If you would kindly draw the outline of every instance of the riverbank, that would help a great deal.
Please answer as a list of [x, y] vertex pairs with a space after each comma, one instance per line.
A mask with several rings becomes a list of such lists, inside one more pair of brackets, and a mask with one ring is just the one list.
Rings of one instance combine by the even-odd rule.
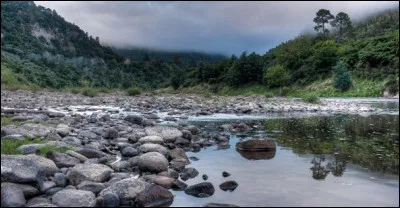
[[[260, 95], [244, 96], [208, 96], [188, 94], [157, 94], [143, 94], [129, 97], [122, 92], [115, 92], [92, 97], [66, 92], [44, 91], [33, 92], [24, 90], [12, 91], [1, 90], [1, 106], [2, 126], [1, 130], [2, 196], [2, 206], [170, 206], [174, 200], [174, 192], [179, 191], [191, 197], [207, 198], [213, 195], [215, 191], [214, 185], [221, 182], [220, 189], [233, 190], [237, 187], [237, 183], [222, 180], [215, 183], [215, 177], [206, 182], [208, 175], [202, 176], [204, 181], [193, 184], [184, 181], [198, 177], [199, 173], [195, 166], [188, 166], [197, 158], [189, 158], [185, 152], [198, 152], [210, 146], [216, 146], [220, 149], [226, 149], [231, 147], [229, 133], [235, 132], [247, 136], [249, 131], [263, 129], [260, 122], [246, 124], [241, 121], [233, 122], [216, 127], [217, 133], [211, 133], [189, 123], [190, 120], [227, 119], [263, 119], [263, 116], [294, 114], [311, 115], [315, 113], [334, 114], [398, 114], [398, 99], [321, 99], [319, 103], [309, 103], [293, 98], [269, 98]], [[373, 104], [394, 103], [394, 106], [377, 106]], [[206, 203], [220, 202], [211, 200]]]

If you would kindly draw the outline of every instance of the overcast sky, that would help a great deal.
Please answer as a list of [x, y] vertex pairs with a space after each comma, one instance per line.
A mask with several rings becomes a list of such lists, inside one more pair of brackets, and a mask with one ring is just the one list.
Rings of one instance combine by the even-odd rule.
[[329, 9], [333, 15], [341, 11], [348, 13], [353, 20], [359, 19], [366, 15], [388, 8], [399, 6], [399, 2], [319, 2], [229, 2], [78, 2], [55, 2], [35, 1], [35, 3], [55, 10], [68, 21], [74, 23], [94, 37], [98, 36], [102, 43], [119, 47], [127, 47], [131, 46], [170, 50], [189, 50], [229, 54], [239, 54], [244, 51], [253, 52], [264, 54], [267, 50], [304, 32], [313, 30], [313, 19], [319, 8]]

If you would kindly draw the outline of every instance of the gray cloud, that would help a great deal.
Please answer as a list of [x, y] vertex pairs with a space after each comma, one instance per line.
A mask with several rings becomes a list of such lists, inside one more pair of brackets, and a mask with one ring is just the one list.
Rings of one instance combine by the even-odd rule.
[[313, 27], [313, 19], [317, 10], [321, 8], [329, 9], [334, 15], [341, 11], [348, 13], [354, 21], [366, 15], [391, 7], [399, 6], [399, 2], [318, 2], [210, 2], [78, 2], [54, 2], [36, 1], [35, 3], [55, 10], [68, 21], [72, 22], [93, 36], [98, 36], [102, 43], [119, 47], [128, 47], [133, 46], [169, 50], [191, 50], [213, 52], [229, 54], [238, 54], [245, 51], [263, 54], [270, 48], [278, 44], [294, 37], [302, 32], [311, 31]]

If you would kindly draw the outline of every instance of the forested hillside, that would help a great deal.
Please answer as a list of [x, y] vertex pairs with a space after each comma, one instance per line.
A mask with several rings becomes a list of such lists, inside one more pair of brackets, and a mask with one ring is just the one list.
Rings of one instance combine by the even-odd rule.
[[[127, 88], [133, 86], [138, 86], [144, 88], [166, 87], [170, 82], [170, 75], [179, 68], [202, 61], [211, 62], [225, 58], [221, 56], [196, 53], [158, 53], [150, 51], [148, 58], [136, 60], [132, 57], [132, 61], [128, 61], [108, 47], [102, 46], [99, 37], [92, 37], [75, 25], [66, 21], [53, 10], [36, 5], [32, 2], [1, 2], [1, 51], [2, 85], [14, 81], [25, 84], [34, 84], [41, 87], [60, 88], [78, 86], [116, 88]], [[122, 54], [128, 53], [127, 57], [133, 54], [132, 51], [121, 50]], [[138, 52], [136, 56], [142, 56]], [[182, 62], [178, 56], [182, 56]]]
[[[191, 52], [167, 52], [134, 48], [126, 49], [119, 49], [102, 46], [100, 37], [92, 37], [77, 26], [67, 22], [54, 11], [28, 2], [1, 2], [1, 73], [2, 87], [17, 88], [19, 84], [53, 88], [86, 87], [123, 89], [133, 87], [148, 89], [165, 88], [171, 86], [175, 89], [204, 85], [211, 86], [212, 92], [218, 93], [223, 89], [234, 89], [246, 86], [261, 86], [263, 91], [280, 89], [280, 95], [289, 91], [311, 89], [306, 87], [318, 83], [324, 83], [325, 86], [341, 92], [357, 88], [355, 82], [384, 83], [375, 91], [380, 91], [383, 86], [395, 94], [398, 90], [399, 64], [399, 12], [398, 8], [381, 12], [357, 22], [352, 22], [351, 17], [345, 13], [332, 14], [326, 9], [319, 9], [314, 20], [317, 35], [302, 35], [281, 44], [261, 55], [243, 52], [239, 57], [233, 56], [226, 58], [222, 56]], [[367, 95], [376, 95], [381, 92], [375, 92]]]
[[330, 31], [326, 28], [329, 23], [328, 19], [325, 23], [323, 32], [322, 25], [317, 24], [315, 29], [319, 31], [318, 35], [303, 35], [283, 43], [268, 51], [265, 55], [249, 54], [244, 53], [239, 57], [232, 56], [231, 59], [212, 64], [201, 64], [188, 78], [190, 83], [219, 83], [212, 88], [216, 91], [224, 86], [229, 86], [234, 88], [251, 85], [263, 85], [272, 88], [289, 86], [290, 87], [308, 85], [315, 81], [327, 79], [333, 76], [340, 76], [347, 80], [348, 84], [340, 87], [338, 83], [337, 89], [344, 91], [352, 87], [351, 78], [384, 82], [394, 92], [398, 90], [399, 65], [399, 9], [392, 9], [367, 18], [359, 22], [351, 23], [351, 18], [345, 13], [335, 16], [326, 10], [333, 20], [340, 21]]

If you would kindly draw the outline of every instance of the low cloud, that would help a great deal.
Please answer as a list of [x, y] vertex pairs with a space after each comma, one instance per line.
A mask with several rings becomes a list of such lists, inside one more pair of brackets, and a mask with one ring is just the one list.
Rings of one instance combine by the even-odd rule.
[[36, 1], [35, 3], [55, 10], [68, 21], [74, 23], [94, 37], [98, 36], [102, 43], [119, 47], [142, 47], [166, 50], [190, 50], [229, 54], [239, 54], [243, 51], [254, 52], [263, 54], [272, 47], [296, 36], [305, 31], [311, 31], [313, 27], [313, 19], [318, 9], [323, 8], [329, 9], [333, 15], [341, 11], [349, 14], [354, 21], [370, 14], [389, 8], [399, 6], [399, 2], [313, 2], [196, 2], [67, 2], [48, 2]]

